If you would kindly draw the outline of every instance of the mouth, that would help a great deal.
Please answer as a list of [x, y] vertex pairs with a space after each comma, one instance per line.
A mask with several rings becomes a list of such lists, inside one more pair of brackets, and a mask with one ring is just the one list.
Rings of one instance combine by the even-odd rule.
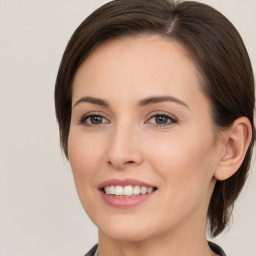
[[137, 180], [128, 178], [128, 179], [121, 180], [117, 179], [113, 179], [107, 180], [101, 183], [98, 187], [102, 198], [104, 202], [113, 207], [122, 208], [133, 207], [147, 201], [152, 198], [158, 188], [156, 186]]
[[133, 185], [119, 186], [121, 185], [110, 185], [102, 188], [101, 187], [102, 192], [106, 194], [107, 195], [111, 195], [119, 197], [127, 197], [143, 195], [152, 193], [153, 192], [158, 188], [150, 186], [149, 187], [145, 186]]

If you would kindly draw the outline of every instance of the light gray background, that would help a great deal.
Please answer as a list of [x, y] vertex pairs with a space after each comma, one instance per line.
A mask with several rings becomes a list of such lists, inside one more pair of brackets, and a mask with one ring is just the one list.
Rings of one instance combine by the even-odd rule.
[[[0, 0], [0, 84], [1, 88], [0, 99], [0, 256], [58, 256], [83, 255], [97, 240], [97, 231], [84, 212], [77, 197], [69, 165], [60, 152], [57, 125], [55, 120], [53, 94], [56, 75], [59, 63], [66, 44], [75, 28], [81, 23], [84, 18], [96, 8], [107, 1], [99, 0], [57, 0], [53, 1], [25, 0]], [[248, 181], [235, 207], [233, 225], [230, 231], [215, 240], [223, 247], [229, 256], [256, 256], [256, 237], [255, 233], [256, 223], [256, 178], [255, 163]], [[256, 65], [256, 20], [255, 16], [256, 0], [206, 0], [202, 1], [215, 7], [228, 17], [238, 29], [243, 37], [255, 68]]]

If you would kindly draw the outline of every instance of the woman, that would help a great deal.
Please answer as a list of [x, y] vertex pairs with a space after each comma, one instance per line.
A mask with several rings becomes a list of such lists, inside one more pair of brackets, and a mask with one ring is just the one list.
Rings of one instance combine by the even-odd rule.
[[224, 251], [217, 245], [207, 241], [206, 236], [207, 219], [210, 232], [213, 237], [221, 233], [228, 224], [234, 203], [244, 185], [249, 167], [255, 135], [255, 129], [253, 121], [254, 99], [254, 81], [252, 69], [247, 52], [240, 36], [232, 24], [221, 14], [205, 4], [194, 2], [175, 2], [171, 0], [116, 0], [106, 4], [91, 14], [75, 31], [64, 53], [57, 78], [55, 91], [56, 113], [60, 131], [61, 144], [71, 165], [78, 194], [85, 211], [99, 229], [99, 242], [87, 255], [173, 255], [177, 256], [194, 255], [200, 256], [225, 255]]

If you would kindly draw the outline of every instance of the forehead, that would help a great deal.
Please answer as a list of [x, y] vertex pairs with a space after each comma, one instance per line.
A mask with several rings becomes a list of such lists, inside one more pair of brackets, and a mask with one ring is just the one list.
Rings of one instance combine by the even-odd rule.
[[118, 98], [124, 102], [130, 97], [134, 99], [150, 96], [145, 94], [163, 95], [171, 93], [173, 96], [187, 100], [196, 96], [200, 91], [199, 74], [197, 69], [184, 47], [176, 41], [164, 38], [158, 35], [142, 35], [134, 37], [127, 37], [106, 41], [96, 48], [79, 68], [75, 76], [73, 87], [73, 99], [77, 99], [82, 94], [90, 95], [95, 94], [100, 97], [112, 97], [118, 93]]
[[[122, 64], [126, 65], [117, 67], [119, 71], [124, 67], [128, 67], [128, 64], [133, 62], [134, 66], [132, 71], [134, 72], [136, 68], [140, 67], [141, 68], [145, 65], [149, 66], [149, 65], [153, 66], [161, 64], [155, 71], [161, 71], [175, 72], [175, 70], [181, 63], [185, 69], [187, 67], [193, 72], [197, 73], [199, 75], [191, 57], [183, 46], [178, 42], [172, 39], [168, 39], [160, 36], [160, 35], [143, 35], [121, 37], [116, 39], [110, 39], [97, 46], [89, 55], [79, 68], [75, 76], [76, 78], [82, 71], [84, 73], [88, 67], [93, 68], [97, 67], [102, 68], [107, 61], [109, 65], [108, 68], [105, 67], [107, 71], [117, 63]], [[174, 61], [177, 65], [169, 65]]]

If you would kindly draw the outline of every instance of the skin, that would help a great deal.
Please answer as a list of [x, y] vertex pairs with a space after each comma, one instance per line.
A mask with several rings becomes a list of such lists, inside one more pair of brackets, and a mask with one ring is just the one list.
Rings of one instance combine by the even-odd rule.
[[[106, 42], [94, 50], [78, 70], [73, 83], [72, 114], [68, 144], [68, 153], [79, 198], [86, 212], [99, 229], [99, 256], [132, 255], [145, 255], [206, 256], [215, 255], [208, 246], [206, 238], [206, 221], [209, 202], [215, 183], [214, 173], [218, 169], [219, 161], [226, 153], [222, 138], [217, 133], [211, 117], [209, 101], [200, 89], [199, 75], [195, 66], [183, 47], [176, 42], [168, 40], [156, 35], [146, 35], [137, 37], [117, 39]], [[122, 179], [133, 178], [153, 185], [158, 188], [150, 199], [137, 206], [123, 209], [109, 206], [102, 200], [97, 186], [102, 182], [112, 178]], [[169, 96], [179, 100], [160, 102], [138, 107], [138, 101], [153, 96]], [[108, 101], [109, 107], [102, 106], [78, 100], [88, 96]], [[160, 123], [155, 114], [168, 114], [172, 119], [166, 118], [165, 126], [155, 126]], [[83, 118], [85, 114], [95, 114], [100, 116], [100, 123], [92, 124], [93, 118]]]

